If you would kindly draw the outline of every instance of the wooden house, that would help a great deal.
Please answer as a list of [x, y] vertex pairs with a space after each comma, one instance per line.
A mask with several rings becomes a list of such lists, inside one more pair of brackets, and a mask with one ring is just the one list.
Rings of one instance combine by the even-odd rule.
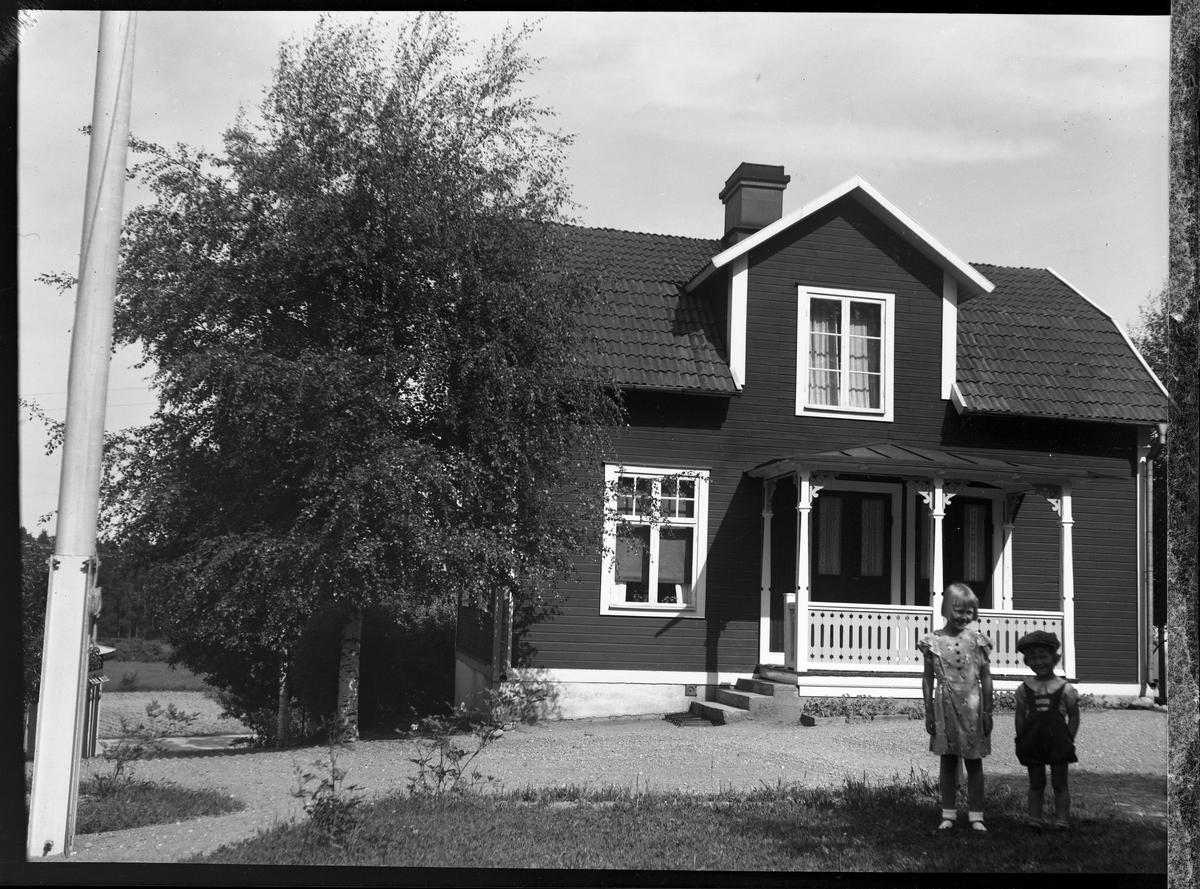
[[598, 359], [623, 393], [628, 419], [605, 466], [612, 515], [602, 548], [583, 556], [579, 581], [563, 585], [543, 619], [518, 629], [523, 654], [514, 664], [511, 608], [459, 612], [455, 696], [465, 703], [506, 682], [540, 687], [548, 713], [568, 717], [678, 711], [756, 675], [796, 684], [800, 695], [919, 697], [922, 664], [915, 640], [941, 624], [941, 592], [954, 581], [968, 582], [981, 601], [979, 628], [991, 636], [997, 688], [1013, 688], [1028, 672], [1013, 643], [1035, 627], [1054, 631], [1063, 642], [1061, 669], [1084, 693], [1132, 697], [1144, 692], [1150, 666], [1153, 460], [1166, 435], [1167, 393], [1116, 322], [1053, 270], [966, 263], [862, 178], [856, 177], [784, 217], [781, 198], [789, 178], [779, 166], [742, 164], [724, 184], [725, 232], [720, 241], [577, 227], [564, 230], [574, 266], [597, 277], [609, 307], [589, 320], [600, 342]]

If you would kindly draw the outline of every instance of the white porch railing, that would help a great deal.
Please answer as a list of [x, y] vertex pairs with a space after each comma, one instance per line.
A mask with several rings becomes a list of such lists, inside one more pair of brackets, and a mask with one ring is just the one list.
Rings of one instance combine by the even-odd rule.
[[993, 673], [1015, 673], [1027, 676], [1030, 672], [1016, 646], [1017, 641], [1023, 636], [1036, 630], [1042, 630], [1056, 634], [1061, 643], [1064, 639], [1063, 626], [1063, 615], [1061, 611], [1005, 611], [980, 609], [978, 629], [987, 635], [992, 642], [991, 669]]
[[931, 627], [931, 611], [929, 607], [810, 603], [808, 611], [809, 621], [809, 669], [826, 669], [908, 671], [923, 669], [923, 656], [915, 644]]
[[[831, 669], [853, 671], [910, 672], [923, 670], [923, 656], [916, 643], [933, 628], [931, 608], [923, 606], [888, 606], [849, 604], [809, 603], [807, 669]], [[1055, 633], [1063, 640], [1063, 616], [1061, 612], [981, 610], [977, 627], [994, 643], [990, 669], [997, 674], [1023, 674], [1029, 671], [1014, 645], [1021, 636], [1038, 629]]]

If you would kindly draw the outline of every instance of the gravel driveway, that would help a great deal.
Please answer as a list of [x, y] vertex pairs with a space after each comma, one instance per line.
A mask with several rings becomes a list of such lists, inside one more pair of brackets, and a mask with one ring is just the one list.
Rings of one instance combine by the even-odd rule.
[[[921, 721], [885, 721], [800, 727], [786, 720], [753, 719], [717, 727], [679, 727], [658, 717], [561, 721], [514, 728], [477, 759], [478, 768], [508, 790], [531, 785], [578, 785], [681, 790], [702, 793], [788, 782], [817, 786], [840, 784], [847, 774], [882, 781], [924, 770], [936, 777], [937, 759], [927, 751], [927, 738]], [[185, 786], [218, 788], [245, 801], [247, 809], [240, 813], [76, 838], [74, 862], [171, 862], [249, 837], [279, 821], [303, 817], [298, 802], [289, 793], [296, 787], [295, 766], [307, 766], [325, 751], [321, 747], [280, 751], [235, 750], [174, 755], [138, 764], [137, 773], [142, 778], [170, 780]], [[1119, 786], [1125, 776], [1162, 776], [1163, 799], [1114, 804], [1143, 806], [1165, 816], [1166, 713], [1123, 710], [1084, 711], [1077, 747], [1080, 761], [1071, 774], [1103, 780], [1098, 786]], [[362, 741], [343, 751], [339, 763], [349, 769], [348, 780], [370, 796], [402, 789], [415, 768], [409, 761], [417, 746], [409, 740]], [[984, 763], [988, 780], [1025, 781], [1025, 771], [1012, 753], [1012, 713], [997, 713], [994, 752]], [[89, 760], [90, 767], [103, 768], [103, 760]]]

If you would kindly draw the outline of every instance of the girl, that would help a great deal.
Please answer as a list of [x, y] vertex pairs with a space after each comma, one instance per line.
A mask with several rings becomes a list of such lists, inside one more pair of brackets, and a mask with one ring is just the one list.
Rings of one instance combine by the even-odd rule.
[[983, 821], [984, 785], [982, 757], [990, 754], [990, 736], [992, 728], [993, 688], [988, 657], [992, 642], [984, 635], [968, 627], [978, 616], [978, 598], [966, 584], [954, 583], [946, 590], [942, 607], [945, 624], [941, 630], [924, 635], [918, 644], [925, 658], [922, 686], [931, 751], [940, 755], [940, 785], [942, 808], [941, 829], [953, 828], [956, 816], [958, 761], [961, 756], [966, 766], [970, 824], [975, 831], [987, 831]]
[[1039, 828], [1043, 825], [1042, 815], [1044, 791], [1046, 783], [1045, 765], [1050, 764], [1056, 811], [1054, 827], [1060, 830], [1069, 829], [1070, 796], [1068, 786], [1068, 765], [1077, 761], [1074, 742], [1079, 726], [1078, 693], [1066, 680], [1055, 676], [1054, 669], [1059, 661], [1059, 641], [1055, 634], [1038, 630], [1023, 636], [1015, 646], [1035, 675], [1021, 684], [1016, 691], [1016, 750], [1019, 761], [1028, 768], [1030, 787], [1028, 794], [1028, 823]]

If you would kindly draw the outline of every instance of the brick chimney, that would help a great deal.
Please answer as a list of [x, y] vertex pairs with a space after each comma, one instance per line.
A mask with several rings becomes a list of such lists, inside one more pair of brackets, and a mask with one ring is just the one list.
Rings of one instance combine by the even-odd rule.
[[728, 248], [782, 217], [782, 196], [791, 176], [785, 175], [783, 166], [756, 164], [743, 162], [727, 180], [719, 196], [725, 207], [725, 232], [721, 242]]

